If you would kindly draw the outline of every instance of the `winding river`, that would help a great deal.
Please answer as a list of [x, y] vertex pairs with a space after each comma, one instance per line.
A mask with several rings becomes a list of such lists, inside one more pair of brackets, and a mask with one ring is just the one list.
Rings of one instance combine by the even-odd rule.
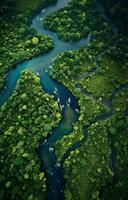
[[[39, 32], [43, 34], [50, 35], [54, 39], [55, 47], [48, 53], [40, 55], [28, 60], [26, 60], [18, 64], [8, 72], [7, 77], [6, 84], [4, 88], [0, 93], [0, 106], [4, 103], [12, 93], [15, 88], [16, 83], [20, 76], [20, 72], [24, 69], [30, 69], [34, 71], [40, 78], [41, 83], [44, 90], [48, 93], [55, 96], [54, 97], [59, 103], [61, 110], [62, 119], [59, 124], [57, 128], [53, 129], [49, 134], [47, 138], [42, 138], [40, 141], [38, 152], [41, 163], [41, 169], [45, 172], [47, 179], [47, 200], [64, 200], [64, 190], [65, 182], [63, 176], [63, 162], [72, 150], [79, 146], [80, 146], [81, 142], [77, 143], [72, 147], [68, 151], [64, 156], [60, 164], [58, 161], [57, 161], [53, 147], [56, 141], [60, 139], [63, 135], [68, 134], [71, 132], [73, 125], [77, 120], [79, 115], [79, 109], [78, 104], [76, 99], [70, 91], [61, 84], [55, 80], [51, 78], [49, 73], [51, 69], [53, 62], [57, 55], [63, 52], [76, 49], [86, 45], [90, 42], [90, 38], [91, 34], [88, 35], [88, 37], [77, 42], [64, 42], [59, 39], [56, 33], [50, 31], [45, 29], [42, 24], [42, 19], [50, 13], [68, 5], [68, 0], [58, 0], [56, 4], [50, 6], [43, 10], [33, 18], [31, 26], [35, 28]], [[107, 118], [112, 113], [110, 108], [110, 112], [96, 118], [95, 121], [101, 120]], [[86, 136], [87, 128], [89, 127], [83, 127]], [[85, 137], [82, 142], [85, 142]], [[114, 96], [113, 94], [111, 101]]]
[[57, 34], [53, 32], [47, 30], [43, 27], [42, 22], [43, 18], [51, 12], [55, 11], [63, 7], [68, 6], [68, 0], [58, 0], [56, 4], [50, 6], [43, 10], [33, 18], [31, 26], [36, 29], [40, 33], [45, 34], [51, 36], [54, 40], [55, 45], [53, 49], [49, 53], [41, 54], [40, 55], [28, 60], [26, 60], [18, 64], [8, 72], [6, 82], [4, 89], [0, 93], [0, 105], [2, 105], [11, 95], [15, 88], [17, 81], [20, 77], [20, 74], [23, 69], [32, 69], [35, 73], [39, 75], [43, 90], [52, 95], [54, 95], [54, 97], [59, 103], [61, 110], [62, 119], [59, 124], [57, 128], [56, 128], [49, 134], [48, 138], [44, 138], [40, 140], [40, 143], [38, 151], [39, 157], [41, 161], [41, 169], [46, 173], [48, 189], [47, 194], [47, 199], [52, 200], [63, 200], [64, 182], [63, 176], [63, 172], [61, 164], [57, 161], [53, 147], [53, 144], [64, 135], [70, 133], [72, 129], [73, 123], [77, 121], [78, 117], [78, 110], [79, 110], [78, 106], [77, 101], [70, 91], [63, 86], [63, 85], [52, 79], [49, 73], [51, 69], [52, 64], [56, 56], [60, 53], [71, 50], [77, 49], [83, 46], [88, 44], [90, 40], [90, 33], [88, 37], [77, 42], [64, 42], [59, 39]]

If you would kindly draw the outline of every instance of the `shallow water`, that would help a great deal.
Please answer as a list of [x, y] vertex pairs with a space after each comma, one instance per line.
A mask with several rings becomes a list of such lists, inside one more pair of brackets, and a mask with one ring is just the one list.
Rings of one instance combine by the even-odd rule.
[[64, 185], [63, 172], [61, 164], [57, 162], [57, 161], [53, 147], [53, 144], [64, 135], [70, 133], [72, 129], [73, 124], [78, 118], [78, 110], [79, 110], [78, 106], [77, 101], [71, 92], [67, 89], [61, 84], [54, 80], [50, 77], [49, 73], [51, 69], [51, 65], [58, 54], [67, 51], [77, 49], [83, 46], [88, 44], [90, 40], [90, 34], [85, 38], [77, 42], [64, 42], [59, 39], [56, 33], [46, 30], [43, 26], [42, 19], [51, 12], [59, 9], [63, 7], [68, 5], [68, 0], [58, 0], [57, 3], [44, 9], [38, 14], [33, 18], [31, 26], [35, 28], [39, 32], [51, 36], [54, 40], [54, 48], [49, 53], [41, 54], [30, 59], [22, 62], [18, 64], [8, 72], [7, 77], [6, 83], [4, 89], [0, 93], [0, 106], [4, 103], [12, 93], [15, 88], [17, 80], [19, 79], [21, 71], [25, 69], [32, 69], [35, 73], [39, 75], [42, 86], [44, 90], [50, 94], [54, 95], [55, 98], [59, 103], [61, 110], [62, 119], [59, 124], [57, 128], [56, 128], [49, 134], [48, 138], [41, 138], [38, 152], [40, 159], [42, 163], [40, 168], [46, 173], [48, 188], [47, 194], [49, 200], [58, 200], [63, 199], [63, 193]]
[[[79, 110], [77, 101], [71, 92], [61, 84], [55, 80], [50, 77], [49, 73], [51, 69], [51, 65], [58, 54], [67, 51], [79, 48], [89, 43], [91, 34], [88, 35], [88, 37], [83, 39], [78, 42], [64, 42], [59, 39], [56, 33], [50, 31], [45, 29], [42, 24], [42, 19], [50, 13], [68, 5], [68, 0], [58, 0], [57, 3], [44, 9], [38, 14], [33, 18], [31, 26], [35, 28], [39, 32], [51, 36], [54, 40], [55, 47], [49, 53], [41, 54], [30, 59], [22, 62], [18, 64], [8, 72], [5, 87], [0, 93], [0, 106], [4, 103], [12, 93], [15, 88], [17, 80], [19, 79], [21, 71], [24, 69], [32, 69], [35, 73], [39, 74], [40, 79], [43, 89], [50, 94], [54, 95], [54, 97], [59, 103], [61, 110], [62, 119], [59, 124], [58, 127], [52, 130], [47, 138], [41, 138], [38, 152], [40, 159], [42, 163], [41, 168], [46, 174], [48, 187], [47, 196], [47, 200], [63, 200], [64, 197], [63, 192], [65, 184], [63, 176], [63, 169], [62, 164], [65, 159], [69, 155], [71, 151], [80, 146], [85, 140], [87, 136], [87, 127], [83, 127], [83, 131], [85, 135], [83, 141], [77, 143], [70, 148], [64, 156], [61, 163], [57, 161], [53, 147], [56, 141], [63, 137], [63, 135], [70, 133], [72, 129], [73, 123], [77, 121], [79, 113], [75, 110]], [[105, 119], [111, 115], [111, 111], [96, 117], [95, 121], [99, 121]], [[110, 109], [112, 108], [112, 100], [118, 91], [116, 90], [113, 94], [109, 102], [111, 106]], [[99, 9], [101, 10], [104, 8], [100, 7]], [[118, 90], [120, 91], [124, 86]], [[89, 75], [94, 72], [92, 71]]]

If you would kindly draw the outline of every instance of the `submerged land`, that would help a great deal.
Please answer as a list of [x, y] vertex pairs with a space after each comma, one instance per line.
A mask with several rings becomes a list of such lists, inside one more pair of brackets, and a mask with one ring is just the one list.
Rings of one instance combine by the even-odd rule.
[[[39, 12], [45, 13], [46, 8], [54, 5], [58, 2], [62, 5], [69, 1], [39, 0], [15, 0], [7, 0], [0, 3], [0, 30], [1, 34], [0, 47], [0, 157], [0, 166], [1, 170], [0, 177], [0, 200], [10, 199], [19, 200], [92, 200], [126, 200], [128, 196], [128, 123], [128, 31], [127, 23], [128, 21], [128, 5], [125, 1], [105, 0], [79, 0], [81, 1], [72, 0], [65, 6], [52, 12], [41, 18], [38, 27], [42, 27], [50, 31], [47, 35], [31, 26], [32, 20]], [[70, 44], [70, 48], [63, 52], [63, 48], [61, 46], [58, 54], [50, 60], [51, 66], [41, 73], [39, 69], [47, 64], [40, 60], [32, 62], [38, 55], [44, 56], [55, 50], [58, 41], [63, 41], [63, 44]], [[50, 32], [56, 32], [59, 38], [58, 40], [51, 36]], [[87, 37], [87, 42], [83, 41], [83, 44], [78, 48], [78, 42]], [[21, 70], [14, 72], [18, 68], [18, 64], [23, 62], [23, 66]], [[56, 86], [53, 91], [52, 84]], [[62, 185], [60, 190], [57, 185]], [[38, 19], [36, 16], [36, 22], [38, 25]], [[51, 151], [49, 154], [47, 148]], [[46, 153], [42, 153], [43, 149]]]

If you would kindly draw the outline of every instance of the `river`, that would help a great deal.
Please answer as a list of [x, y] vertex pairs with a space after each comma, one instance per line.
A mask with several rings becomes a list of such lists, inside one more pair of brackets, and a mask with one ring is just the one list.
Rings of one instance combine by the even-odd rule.
[[[51, 12], [58, 10], [68, 5], [68, 0], [58, 0], [58, 2], [44, 9], [32, 19], [32, 24], [30, 25], [40, 33], [48, 35], [52, 37], [54, 41], [54, 48], [50, 52], [33, 57], [32, 59], [26, 60], [18, 64], [9, 71], [7, 75], [6, 83], [4, 89], [0, 93], [0, 105], [2, 105], [11, 95], [15, 88], [17, 81], [20, 77], [21, 71], [25, 69], [30, 69], [34, 71], [40, 78], [41, 83], [43, 90], [51, 95], [54, 95], [54, 97], [59, 103], [61, 109], [61, 113], [62, 119], [59, 123], [57, 128], [53, 129], [49, 134], [47, 138], [42, 138], [39, 145], [38, 154], [41, 161], [41, 169], [45, 172], [47, 179], [47, 200], [64, 200], [64, 192], [65, 182], [63, 176], [63, 162], [59, 163], [56, 158], [53, 146], [57, 140], [61, 139], [65, 134], [69, 134], [72, 131], [73, 125], [77, 120], [79, 116], [79, 109], [78, 104], [76, 99], [71, 92], [60, 83], [53, 79], [50, 74], [51, 67], [57, 55], [65, 51], [74, 50], [87, 45], [90, 41], [91, 33], [85, 38], [77, 42], [64, 42], [60, 40], [57, 34], [51, 31], [45, 29], [43, 25], [43, 18]], [[62, 160], [67, 157], [74, 148], [80, 147], [81, 141], [68, 150], [68, 152], [64, 156]], [[105, 114], [104, 118], [107, 118], [112, 112]], [[103, 119], [102, 115], [101, 117], [96, 119], [97, 121]], [[87, 132], [88, 127], [84, 127], [84, 131]], [[83, 141], [85, 143], [85, 137]]]

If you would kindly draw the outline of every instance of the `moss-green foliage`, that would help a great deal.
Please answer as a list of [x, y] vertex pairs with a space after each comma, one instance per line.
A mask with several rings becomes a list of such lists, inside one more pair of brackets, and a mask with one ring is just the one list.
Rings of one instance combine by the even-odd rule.
[[[107, 200], [112, 198], [113, 200], [120, 199], [126, 199], [128, 194], [127, 193], [127, 185], [128, 181], [127, 170], [128, 160], [127, 162], [128, 151], [127, 147], [128, 145], [127, 132], [128, 134], [126, 118], [124, 119], [118, 119], [114, 117], [102, 123], [101, 122], [94, 124], [89, 128], [88, 133], [88, 137], [86, 143], [79, 148], [72, 152], [68, 158], [65, 162], [64, 166], [65, 170], [65, 177], [68, 181], [65, 193], [68, 189], [72, 195], [72, 199], [80, 199], [84, 200], [86, 195], [86, 199], [99, 199], [99, 194], [102, 200], [103, 199]], [[116, 168], [114, 173], [110, 170], [108, 161], [110, 154], [108, 146], [107, 134], [111, 136], [114, 147], [116, 151]], [[114, 174], [116, 180], [112, 183], [111, 179]], [[113, 134], [110, 129], [115, 129], [115, 133]]]
[[[91, 31], [91, 43], [86, 47], [79, 50], [61, 54], [57, 58], [54, 63], [51, 75], [62, 83], [71, 90], [78, 100], [80, 108], [80, 116], [78, 122], [74, 125], [73, 130], [70, 135], [65, 136], [55, 144], [56, 154], [60, 160], [70, 146], [83, 139], [83, 125], [88, 125], [98, 114], [108, 112], [108, 109], [101, 103], [103, 98], [109, 99], [113, 91], [121, 84], [127, 83], [128, 79], [127, 61], [128, 57], [127, 51], [126, 38], [122, 35], [119, 36], [118, 43], [114, 43], [115, 38], [110, 24], [96, 9], [92, 1], [78, 1], [72, 0], [69, 7], [53, 13], [46, 17], [43, 24], [48, 28], [57, 32], [62, 39], [67, 41], [72, 40], [78, 40], [86, 36]], [[114, 98], [113, 103], [112, 116], [106, 120], [92, 124], [88, 131], [87, 140], [82, 146], [71, 153], [64, 163], [65, 178], [67, 182], [65, 190], [65, 200], [72, 200], [99, 199], [102, 193], [102, 198], [107, 200], [111, 198], [111, 194], [114, 199], [125, 199], [127, 195], [124, 191], [126, 191], [127, 179], [124, 175], [127, 175], [126, 169], [127, 161], [125, 162], [121, 158], [122, 152], [125, 151], [125, 157], [127, 154], [127, 142], [125, 130], [127, 121], [124, 117], [127, 105], [127, 94], [125, 89]], [[109, 146], [109, 137], [110, 137], [117, 153], [116, 165], [119, 164], [119, 170], [112, 172], [110, 168], [110, 154], [112, 150]], [[111, 185], [113, 174], [119, 180], [109, 188], [106, 184]], [[90, 72], [96, 65], [98, 69], [87, 77], [87, 72]], [[85, 97], [87, 92], [91, 92], [91, 96]], [[98, 53], [105, 51], [103, 55]]]
[[[7, 71], [14, 65], [24, 59], [28, 59], [34, 55], [38, 55], [37, 54], [46, 52], [53, 48], [53, 41], [51, 37], [47, 36], [40, 35], [34, 30], [30, 28], [28, 28], [28, 24], [33, 10], [38, 8], [40, 2], [40, 5], [44, 6], [46, 2], [47, 1], [43, 1], [39, 0], [37, 3], [37, 1], [33, 1], [32, 0], [33, 4], [29, 2], [22, 5], [22, 7], [21, 7], [21, 2], [23, 3], [22, 1], [14, 2], [10, 3], [5, 1], [6, 2], [2, 3], [3, 7], [1, 7], [1, 10], [6, 8], [8, 10], [3, 11], [1, 16], [0, 17], [0, 33], [1, 37], [0, 44], [1, 48], [0, 49], [0, 78], [1, 76], [0, 83], [0, 89], [3, 87]], [[36, 38], [34, 37], [38, 38], [38, 43], [33, 43], [33, 38]], [[23, 5], [28, 5], [25, 7]], [[12, 11], [12, 7], [13, 9], [15, 11]], [[24, 8], [23, 10], [22, 8], [23, 6]], [[53, 1], [48, 1], [51, 2]], [[28, 6], [31, 5], [30, 7]]]
[[111, 96], [112, 91], [121, 84], [126, 83], [128, 82], [128, 71], [126, 67], [122, 65], [110, 56], [104, 56], [100, 59], [100, 63], [101, 67], [96, 73], [92, 74], [89, 78], [81, 80], [81, 84], [82, 86], [84, 85], [87, 90], [87, 91], [91, 92], [96, 96], [100, 97], [100, 96], [104, 97], [108, 97]]
[[[128, 125], [127, 116], [120, 117], [119, 112], [118, 115], [112, 119], [110, 118], [107, 122], [106, 127], [107, 125], [109, 136], [110, 134], [112, 145], [113, 143], [113, 148], [116, 153], [116, 156], [114, 156], [115, 161], [114, 178], [115, 176], [114, 181], [107, 182], [101, 190], [100, 193], [101, 199], [106, 200], [113, 198], [111, 199], [117, 200], [122, 199], [120, 200], [127, 199], [128, 193], [127, 189], [128, 179], [128, 174], [127, 170], [128, 162], [127, 158], [128, 154], [128, 140], [127, 133], [128, 135], [128, 130], [127, 123]], [[123, 101], [123, 100], [120, 96], [120, 100]]]
[[114, 110], [116, 115], [118, 116], [119, 115], [124, 115], [122, 114], [127, 113], [128, 105], [128, 88], [127, 88], [125, 89], [124, 89], [116, 95], [116, 96], [113, 102], [114, 104]]
[[127, 199], [128, 193], [127, 187], [128, 181], [128, 170], [127, 172], [128, 161], [127, 156], [128, 158], [128, 138], [127, 136], [128, 132], [128, 128], [127, 126], [128, 122], [128, 118], [126, 114], [127, 113], [128, 103], [128, 89], [124, 89], [116, 95], [113, 101], [114, 107], [114, 116], [108, 120], [106, 124], [108, 128], [108, 132], [111, 137], [112, 143], [116, 153], [115, 173], [115, 181], [112, 182], [105, 185], [102, 189], [101, 195], [101, 199], [106, 200], [110, 199], [119, 200]]
[[[81, 200], [88, 199], [102, 199], [107, 200], [112, 198], [113, 200], [120, 199], [127, 199], [127, 186], [128, 182], [127, 169], [128, 162], [127, 158], [128, 154], [128, 137], [127, 139], [128, 130], [127, 125], [128, 121], [127, 116], [124, 116], [128, 106], [128, 90], [124, 88], [124, 90], [118, 93], [113, 100], [114, 108], [113, 112], [113, 116], [104, 121], [97, 122], [89, 127], [88, 132], [88, 136], [86, 142], [78, 149], [70, 153], [70, 156], [66, 160], [64, 164], [65, 173], [65, 177], [68, 182], [65, 192], [65, 198], [68, 200], [67, 196], [67, 192], [71, 194], [73, 200], [76, 199], [83, 199]], [[109, 163], [110, 153], [114, 149], [108, 149], [108, 138], [111, 138], [111, 142], [113, 143], [113, 148], [115, 149], [116, 155], [113, 159], [115, 160], [115, 166], [114, 173], [111, 171]], [[112, 179], [113, 174], [115, 178], [112, 183]]]
[[128, 158], [127, 160], [128, 154], [128, 138], [127, 136], [128, 132], [127, 121], [127, 117], [126, 117], [123, 119], [115, 120], [114, 124], [111, 126], [115, 129], [115, 133], [110, 135], [112, 135], [112, 140], [116, 154], [116, 162], [115, 177], [115, 181], [112, 182], [112, 184], [106, 184], [106, 186], [102, 192], [102, 197], [100, 197], [104, 200], [112, 199], [117, 200], [122, 199], [120, 200], [127, 199], [128, 193], [127, 187], [128, 183], [128, 172], [127, 168], [128, 164]]
[[[111, 41], [112, 38], [108, 38], [106, 33], [109, 32], [110, 35], [111, 33], [110, 25], [107, 22], [102, 16], [96, 8], [96, 5], [91, 1], [85, 1], [81, 0], [81, 1], [72, 0], [69, 7], [62, 9], [56, 12], [52, 13], [45, 18], [44, 23], [45, 27], [46, 27], [57, 32], [61, 38], [65, 40], [65, 41], [74, 40], [78, 40], [81, 38], [86, 37], [89, 33], [94, 31], [93, 36], [95, 41], [95, 37], [98, 41], [102, 36], [103, 38], [105, 43]], [[104, 44], [100, 43], [97, 45], [101, 46]]]
[[80, 107], [80, 116], [77, 123], [74, 126], [73, 130], [69, 135], [65, 135], [61, 140], [59, 140], [55, 143], [55, 147], [56, 153], [58, 159], [61, 160], [61, 159], [64, 154], [68, 149], [70, 147], [78, 141], [82, 140], [84, 136], [83, 130], [83, 126], [84, 126], [88, 125], [94, 121], [95, 117], [99, 115], [108, 111], [108, 108], [99, 101], [94, 99], [94, 98], [81, 95], [78, 102]]
[[[56, 153], [57, 157], [60, 159], [70, 146], [71, 146], [76, 142], [83, 139], [83, 133], [82, 129], [83, 125], [87, 125], [94, 120], [94, 118], [102, 113], [106, 113], [108, 110], [100, 101], [102, 101], [102, 96], [107, 98], [111, 96], [113, 90], [117, 87], [122, 83], [127, 83], [127, 72], [126, 68], [122, 66], [122, 64], [115, 61], [116, 60], [109, 56], [104, 56], [99, 59], [100, 68], [88, 78], [84, 78], [84, 74], [90, 71], [95, 65], [93, 61], [94, 56], [91, 56], [88, 49], [82, 49], [77, 51], [72, 51], [59, 55], [55, 61], [53, 69], [51, 73], [53, 77], [61, 82], [73, 92], [78, 99], [78, 101], [80, 108], [80, 115], [79, 122], [74, 125], [74, 129], [72, 133], [63, 137], [62, 140], [57, 141], [55, 145]], [[94, 94], [95, 97], [99, 98], [99, 101], [98, 101], [91, 97], [87, 97], [82, 94], [83, 92], [86, 96], [86, 90]], [[73, 66], [78, 66], [79, 70], [76, 73]], [[80, 80], [81, 89], [77, 88], [77, 84]]]
[[[128, 91], [124, 90], [115, 96], [113, 101], [114, 105], [114, 115], [106, 120], [102, 122], [97, 122], [89, 127], [88, 132], [88, 136], [86, 142], [78, 149], [70, 153], [70, 156], [66, 160], [64, 164], [65, 173], [65, 177], [68, 182], [66, 187], [65, 194], [65, 198], [68, 200], [67, 193], [70, 193], [71, 199], [75, 200], [76, 199], [83, 199], [81, 200], [88, 199], [102, 199], [107, 200], [111, 198], [115, 200], [123, 199], [127, 199], [127, 186], [128, 182], [127, 169], [128, 162], [127, 158], [128, 154], [128, 140], [127, 136], [128, 132], [127, 123], [128, 121], [127, 116], [124, 116], [127, 107], [128, 97]], [[110, 152], [114, 150], [116, 154], [113, 159], [116, 161], [114, 163], [115, 167], [113, 169], [113, 173], [110, 168], [109, 162], [111, 163], [112, 160], [109, 161], [110, 157]], [[109, 149], [108, 138], [110, 138], [114, 148]], [[112, 179], [113, 175], [115, 177], [113, 182]]]
[[[108, 142], [106, 128], [101, 125], [103, 124], [99, 123], [96, 123], [91, 126], [88, 131], [88, 136], [85, 144], [84, 144], [79, 148], [72, 152], [71, 153], [70, 155], [66, 160], [64, 164], [65, 173], [65, 177], [67, 181], [67, 189], [72, 195], [72, 200], [75, 200], [79, 199], [83, 200], [87, 199], [98, 199], [100, 187], [107, 181], [111, 180], [111, 178], [113, 174], [109, 167], [109, 157], [110, 151], [108, 146]], [[65, 192], [66, 194], [66, 189]]]
[[63, 53], [58, 56], [57, 57], [53, 65], [53, 69], [52, 70], [51, 75], [56, 78], [56, 79], [65, 81], [65, 84], [69, 78], [70, 79], [72, 80], [71, 82], [75, 80], [75, 79], [79, 79], [83, 74], [89, 72], [95, 65], [92, 60], [93, 56], [91, 56], [87, 50], [82, 48], [81, 49], [73, 51], [69, 51], [65, 53]]
[[23, 11], [30, 10], [28, 11], [32, 10], [32, 11], [36, 9], [38, 9], [45, 6], [49, 5], [49, 4], [54, 2], [57, 0], [21, 0], [23, 1], [19, 0], [16, 0], [17, 3], [19, 8], [23, 10]]
[[[128, 63], [128, 58], [126, 41], [127, 39], [124, 35], [120, 35], [117, 43], [114, 43], [115, 37], [110, 24], [99, 12], [96, 5], [93, 1], [81, 0], [72, 0], [69, 6], [46, 17], [43, 24], [48, 28], [57, 32], [62, 39], [67, 41], [72, 40], [77, 40], [87, 36], [91, 31], [91, 41], [89, 45], [76, 51], [69, 51], [58, 56], [55, 62], [51, 73], [52, 77], [64, 84], [67, 88], [71, 90], [78, 100], [80, 111], [80, 115], [78, 121], [73, 126], [73, 130], [70, 135], [65, 136], [55, 144], [57, 158], [61, 159], [67, 149], [77, 142], [83, 139], [83, 126], [88, 125], [94, 120], [97, 115], [108, 112], [108, 108], [102, 102], [102, 97], [109, 98], [113, 90], [118, 87], [121, 83], [127, 83], [128, 79], [127, 73]], [[45, 198], [46, 182], [45, 175], [40, 172], [40, 163], [35, 150], [38, 146], [40, 137], [47, 135], [53, 127], [57, 125], [60, 119], [60, 115], [57, 102], [47, 94], [42, 91], [38, 78], [30, 72], [24, 72], [15, 90], [7, 103], [1, 107], [0, 118], [1, 123], [0, 127], [1, 133], [0, 133], [1, 173], [0, 178], [1, 186], [0, 199], [33, 199], [33, 200]], [[127, 126], [128, 120], [127, 116], [128, 92], [124, 88], [113, 100], [112, 116], [106, 120], [99, 122], [93, 123], [88, 129], [86, 142], [79, 148], [72, 152], [64, 163], [64, 174], [66, 182], [65, 195], [65, 200], [79, 200], [101, 199], [106, 200], [110, 199], [117, 200], [122, 200], [127, 199], [127, 195], [128, 176], [127, 172], [128, 160], [127, 162], [128, 152]], [[6, 72], [14, 64], [20, 60], [48, 50], [53, 47], [52, 39], [46, 36], [41, 36], [37, 34], [32, 30], [28, 30], [27, 25], [33, 10], [52, 1], [33, 0], [30, 5], [30, 0], [25, 1], [16, 0], [14, 7], [10, 6], [10, 1], [5, 1], [7, 6], [3, 8], [3, 2], [1, 3], [0, 10], [2, 16], [0, 20], [2, 29], [1, 36], [1, 52], [2, 58], [0, 64], [0, 72], [2, 76], [0, 88], [2, 87]], [[115, 161], [115, 168], [113, 172], [110, 168], [110, 157], [112, 149], [111, 144], [109, 147], [109, 138], [110, 138], [116, 152]], [[120, 1], [107, 1], [111, 6], [111, 11], [115, 17], [119, 10]], [[86, 77], [87, 73], [91, 71], [96, 66], [96, 60], [99, 67], [99, 69]], [[127, 26], [120, 23], [121, 17], [118, 23], [122, 26], [121, 31], [125, 32]], [[121, 6], [120, 11], [126, 13], [127, 7]], [[107, 47], [105, 55], [97, 56]], [[112, 176], [115, 176], [115, 182], [112, 182]], [[115, 21], [121, 16], [119, 14]], [[92, 93], [87, 95], [87, 91]]]
[[57, 115], [59, 114], [59, 108], [57, 103], [52, 96], [50, 96], [43, 91], [40, 83], [40, 79], [30, 71], [26, 71], [22, 73], [22, 74], [12, 95], [6, 103], [1, 107], [0, 114], [0, 153], [1, 157], [0, 162], [1, 169], [0, 180], [0, 199], [11, 199], [34, 200], [38, 200], [45, 199], [46, 183], [46, 179], [44, 173], [40, 169], [40, 162], [36, 150], [39, 145], [39, 141], [42, 137], [47, 135], [53, 127], [57, 126], [58, 122], [60, 119], [60, 114], [58, 119]]
[[[37, 9], [38, 5], [39, 7], [41, 3], [41, 0], [24, 0], [20, 1], [22, 0], [17, 0], [17, 5], [18, 3], [19, 8], [26, 11], [27, 10], [32, 10]], [[46, 2], [42, 0], [42, 6], [44, 2]]]

